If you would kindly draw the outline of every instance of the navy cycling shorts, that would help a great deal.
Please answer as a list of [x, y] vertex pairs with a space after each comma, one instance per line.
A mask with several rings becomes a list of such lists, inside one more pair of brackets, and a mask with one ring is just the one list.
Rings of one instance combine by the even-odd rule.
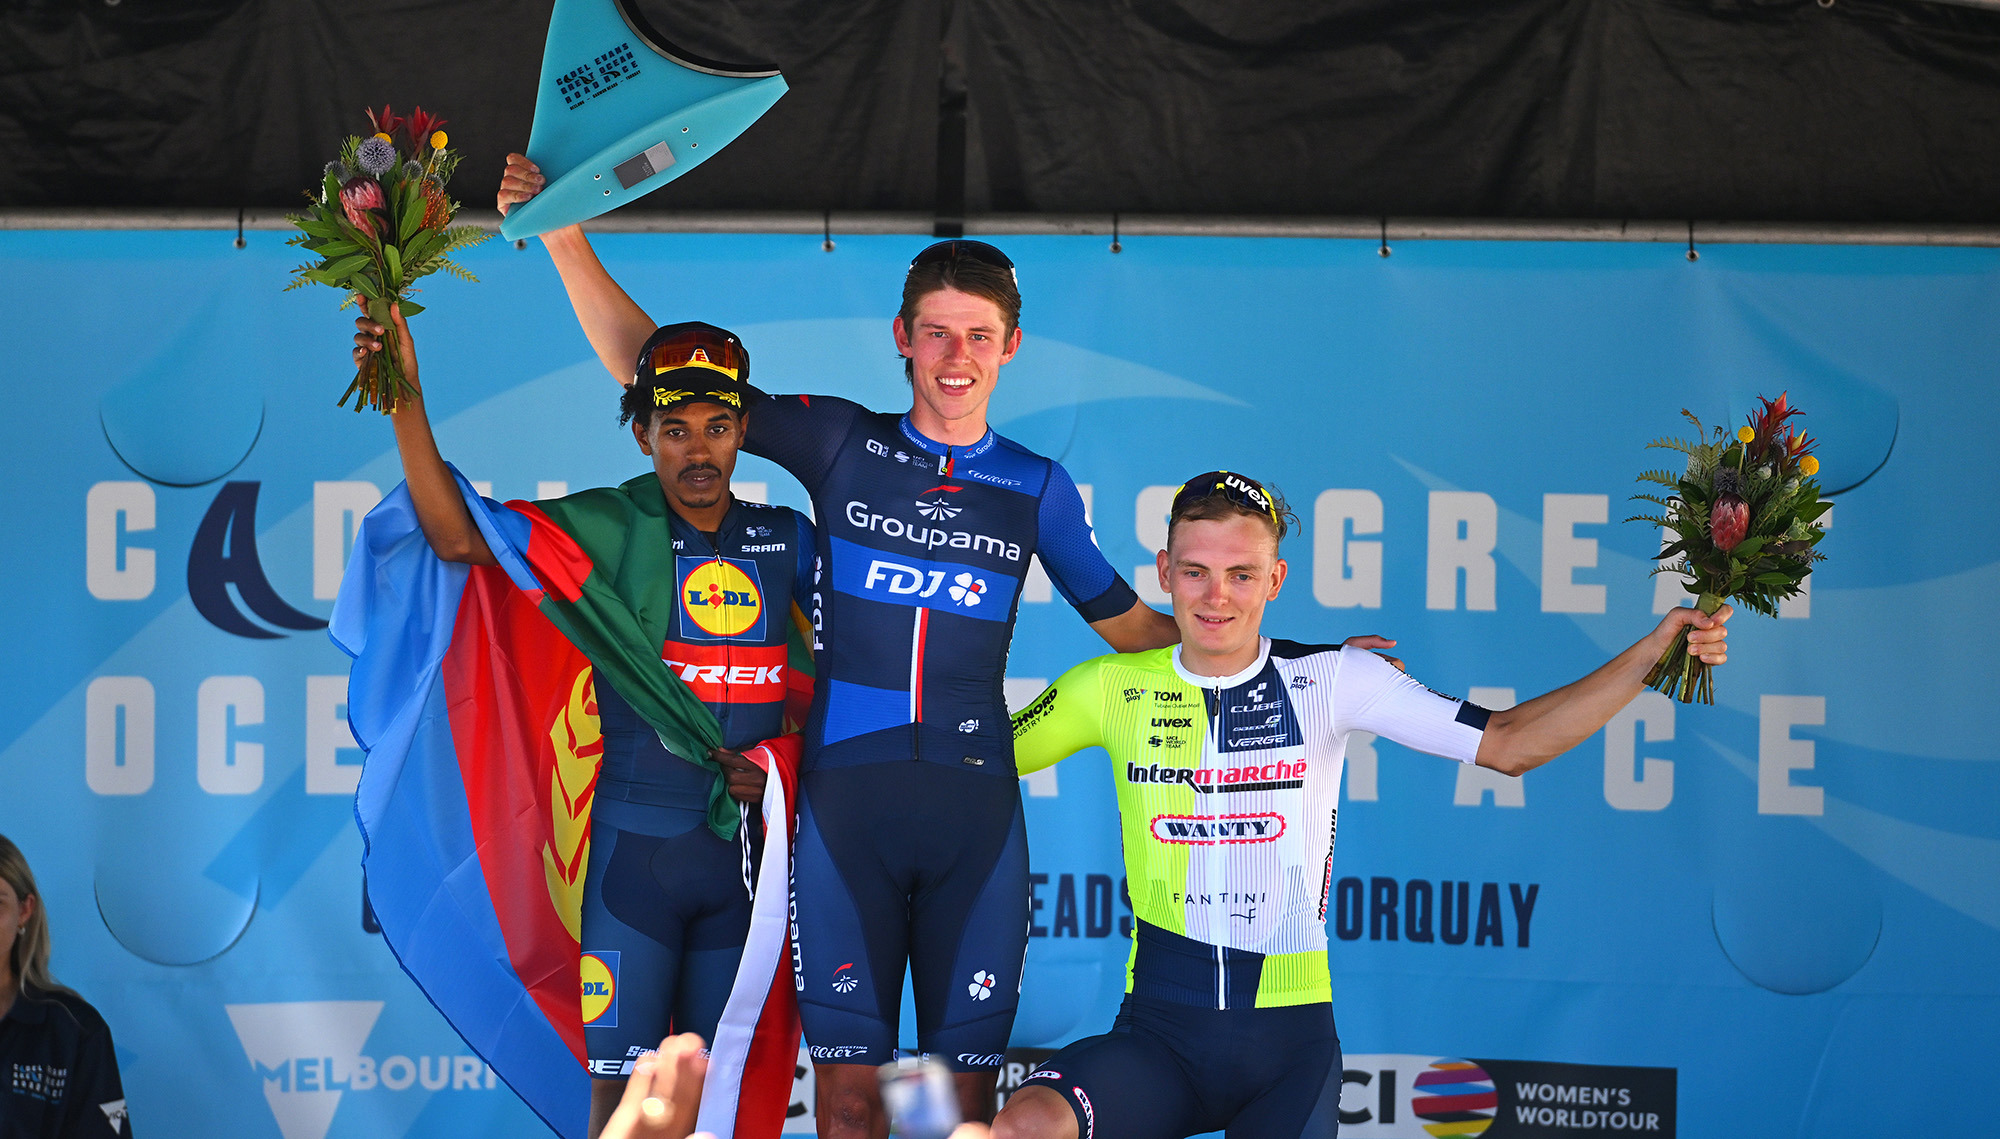
[[1342, 1071], [1340, 1046], [1329, 1004], [1219, 1010], [1128, 994], [1110, 1033], [1073, 1042], [1043, 1062], [1021, 1086], [1046, 1086], [1064, 1096], [1076, 1115], [1080, 1139], [1173, 1139], [1221, 1130], [1230, 1139], [1333, 1139], [1337, 1132]]
[[803, 775], [798, 839], [794, 854], [795, 967], [805, 1039], [815, 1062], [881, 1065], [895, 1058], [906, 961], [914, 992], [918, 1048], [961, 1072], [994, 1071], [1002, 1062], [1017, 1008], [1028, 923], [1027, 848], [1017, 780], [907, 760], [811, 771]]
[[[656, 1048], [669, 1031], [692, 1031], [711, 1041], [734, 979], [746, 939], [751, 907], [742, 872], [743, 853], [739, 843], [722, 841], [701, 821], [680, 833], [665, 837], [613, 826], [600, 816], [593, 819], [581, 924], [584, 1036], [591, 1075], [607, 1079], [627, 1078], [638, 1055]], [[662, 809], [662, 820], [703, 820], [699, 812]]]

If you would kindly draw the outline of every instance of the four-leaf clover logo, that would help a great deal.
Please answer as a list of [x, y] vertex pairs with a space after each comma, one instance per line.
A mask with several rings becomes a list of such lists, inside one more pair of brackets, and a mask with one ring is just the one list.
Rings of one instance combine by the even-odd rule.
[[953, 579], [953, 583], [948, 589], [948, 593], [952, 600], [965, 607], [970, 607], [978, 605], [987, 588], [984, 578], [976, 578], [969, 572], [961, 572]]
[[980, 1000], [989, 999], [996, 980], [995, 976], [984, 970], [980, 970], [974, 974], [971, 982], [968, 986], [968, 993], [973, 999]]

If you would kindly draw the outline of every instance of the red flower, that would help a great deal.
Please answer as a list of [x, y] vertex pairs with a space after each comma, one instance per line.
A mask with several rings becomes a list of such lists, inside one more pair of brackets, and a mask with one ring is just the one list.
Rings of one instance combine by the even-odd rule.
[[[1781, 459], [1791, 452], [1790, 430], [1784, 422], [1801, 411], [1787, 405], [1787, 393], [1781, 393], [1775, 401], [1759, 397], [1762, 406], [1750, 415], [1749, 420], [1754, 436], [1749, 446], [1749, 457], [1752, 462], [1763, 462], [1768, 457]], [[1779, 454], [1771, 455], [1774, 446]]]
[[356, 177], [344, 184], [341, 190], [340, 197], [343, 209], [349, 221], [357, 228], [372, 237], [376, 234], [375, 219], [368, 211], [385, 208], [386, 203], [380, 184], [373, 179], [365, 177]]
[[1711, 532], [1715, 545], [1725, 552], [1733, 550], [1746, 537], [1750, 513], [1747, 503], [1739, 496], [1733, 493], [1724, 493], [1718, 497], [1712, 509], [1710, 522]]
[[403, 125], [405, 121], [403, 117], [394, 115], [391, 105], [385, 104], [379, 115], [373, 108], [366, 108], [366, 112], [376, 132], [393, 136]]
[[448, 120], [430, 115], [417, 105], [412, 111], [407, 121], [408, 133], [414, 151], [420, 155], [428, 149], [428, 141], [432, 133], [446, 125]]

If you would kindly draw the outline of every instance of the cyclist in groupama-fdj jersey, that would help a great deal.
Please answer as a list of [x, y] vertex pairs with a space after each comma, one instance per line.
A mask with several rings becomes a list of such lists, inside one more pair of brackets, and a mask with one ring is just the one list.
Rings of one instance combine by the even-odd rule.
[[[1145, 605], [1102, 557], [1083, 519], [1081, 497], [1062, 466], [992, 433], [985, 414], [999, 371], [1020, 346], [1019, 293], [1011, 259], [985, 242], [937, 242], [913, 260], [892, 330], [913, 390], [909, 412], [898, 417], [822, 396], [782, 396], [751, 405], [745, 448], [785, 465], [811, 492], [820, 526], [818, 679], [801, 778], [794, 959], [804, 1032], [816, 1064], [818, 1122], [821, 1136], [877, 1136], [887, 1129], [874, 1067], [897, 1047], [903, 972], [908, 968], [914, 986], [918, 1046], [952, 1066], [966, 1117], [991, 1118], [995, 1077], [1011, 1033], [1028, 928], [1026, 841], [1001, 690], [1007, 645], [1030, 555], [1037, 555], [1064, 596], [1113, 647], [1130, 651], [1168, 644], [1177, 634], [1171, 620]], [[606, 273], [579, 228], [543, 234], [586, 333], [613, 376], [654, 323]], [[538, 193], [544, 180], [526, 156], [510, 155], [498, 200], [503, 210]]]
[[1179, 647], [1095, 658], [1070, 669], [1015, 719], [1017, 765], [1025, 774], [1091, 745], [1105, 748], [1112, 761], [1135, 927], [1123, 1007], [1110, 1033], [1075, 1042], [1042, 1063], [995, 1121], [999, 1139], [1182, 1136], [1221, 1129], [1234, 1139], [1335, 1134], [1341, 1077], [1324, 931], [1342, 769], [1348, 736], [1364, 730], [1424, 751], [1518, 775], [1580, 743], [1640, 692], [1643, 674], [1685, 624], [1695, 653], [1715, 664], [1724, 659], [1726, 609], [1712, 620], [1686, 608], [1669, 615], [1651, 635], [1584, 679], [1507, 711], [1495, 712], [1431, 691], [1368, 651], [1274, 640], [1260, 635], [1262, 611], [1283, 585], [1286, 565], [1276, 554], [1290, 514], [1271, 491], [1239, 474], [1215, 472], [1190, 480], [1176, 497], [1159, 570], [1183, 638]]

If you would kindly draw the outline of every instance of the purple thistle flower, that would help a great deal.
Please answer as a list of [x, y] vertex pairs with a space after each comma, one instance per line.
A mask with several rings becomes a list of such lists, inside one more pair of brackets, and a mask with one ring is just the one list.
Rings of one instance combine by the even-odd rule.
[[372, 136], [359, 144], [356, 156], [358, 164], [367, 174], [378, 177], [396, 164], [396, 151], [393, 144], [381, 138]]

